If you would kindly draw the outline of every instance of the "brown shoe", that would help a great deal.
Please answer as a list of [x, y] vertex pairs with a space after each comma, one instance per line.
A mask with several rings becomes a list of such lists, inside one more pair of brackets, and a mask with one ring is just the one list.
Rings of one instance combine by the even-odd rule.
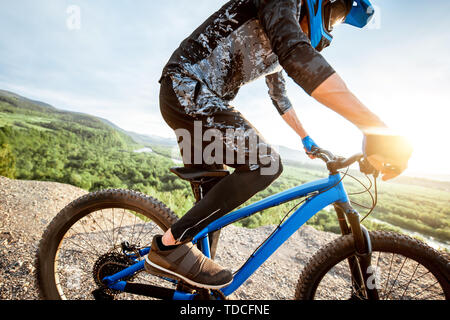
[[171, 278], [175, 278], [196, 287], [211, 289], [219, 289], [228, 285], [232, 282], [233, 278], [232, 274], [230, 270], [226, 270], [204, 255], [196, 246], [189, 242], [175, 247], [174, 249], [166, 250], [161, 250], [158, 245], [157, 238], [162, 236], [155, 236], [152, 242], [151, 249], [145, 260], [145, 267], [146, 271], [152, 274]]

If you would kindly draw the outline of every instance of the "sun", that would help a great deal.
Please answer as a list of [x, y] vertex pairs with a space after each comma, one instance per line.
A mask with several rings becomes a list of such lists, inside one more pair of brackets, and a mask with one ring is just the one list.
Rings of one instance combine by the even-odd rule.
[[419, 173], [424, 174], [429, 173], [435, 175], [446, 175], [450, 174], [450, 168], [449, 164], [450, 152], [448, 141], [450, 137], [450, 127], [447, 122], [450, 116], [450, 111], [442, 109], [430, 108], [424, 106], [418, 110], [417, 108], [411, 108], [409, 113], [392, 111], [385, 117], [386, 121], [400, 134], [406, 137], [413, 148], [413, 152], [409, 161], [408, 169], [404, 173], [409, 174]]

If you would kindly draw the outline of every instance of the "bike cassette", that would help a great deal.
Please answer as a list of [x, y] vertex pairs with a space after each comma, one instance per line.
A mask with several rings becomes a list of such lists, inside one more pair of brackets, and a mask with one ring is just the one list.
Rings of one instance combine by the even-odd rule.
[[[104, 286], [103, 279], [108, 276], [112, 275], [119, 272], [134, 264], [126, 255], [120, 253], [114, 252], [109, 252], [99, 257], [94, 265], [93, 270], [93, 274], [94, 280], [98, 287], [103, 289], [106, 294], [113, 295], [121, 292], [116, 290], [110, 289], [105, 289]], [[133, 275], [123, 278], [124, 281], [128, 281], [132, 279]]]

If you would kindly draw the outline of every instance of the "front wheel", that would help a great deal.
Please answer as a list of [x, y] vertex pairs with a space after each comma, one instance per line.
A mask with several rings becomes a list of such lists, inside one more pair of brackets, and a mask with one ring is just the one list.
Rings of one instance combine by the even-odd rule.
[[[410, 237], [390, 232], [376, 231], [370, 233], [373, 251], [370, 270], [368, 270], [369, 277], [366, 285], [375, 287], [378, 291], [380, 300], [407, 300], [414, 299], [423, 300], [450, 299], [450, 261], [448, 255], [437, 251], [422, 242]], [[354, 240], [352, 234], [341, 237], [325, 246], [314, 255], [308, 263], [300, 276], [297, 286], [295, 295], [296, 299], [309, 300], [314, 300], [366, 299], [365, 288], [355, 288], [348, 261], [356, 256]]]

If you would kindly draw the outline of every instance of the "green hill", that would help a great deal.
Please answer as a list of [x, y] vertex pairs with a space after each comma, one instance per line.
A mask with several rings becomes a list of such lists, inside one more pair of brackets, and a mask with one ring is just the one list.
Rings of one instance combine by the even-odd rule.
[[[193, 205], [187, 183], [176, 178], [168, 169], [174, 164], [170, 159], [154, 153], [138, 153], [133, 151], [145, 146], [136, 142], [128, 135], [100, 119], [89, 115], [59, 110], [47, 104], [30, 100], [10, 92], [0, 91], [0, 175], [18, 179], [50, 181], [72, 184], [90, 191], [108, 188], [128, 188], [142, 191], [156, 196], [173, 207], [183, 209]], [[182, 201], [185, 197], [189, 201]]]

